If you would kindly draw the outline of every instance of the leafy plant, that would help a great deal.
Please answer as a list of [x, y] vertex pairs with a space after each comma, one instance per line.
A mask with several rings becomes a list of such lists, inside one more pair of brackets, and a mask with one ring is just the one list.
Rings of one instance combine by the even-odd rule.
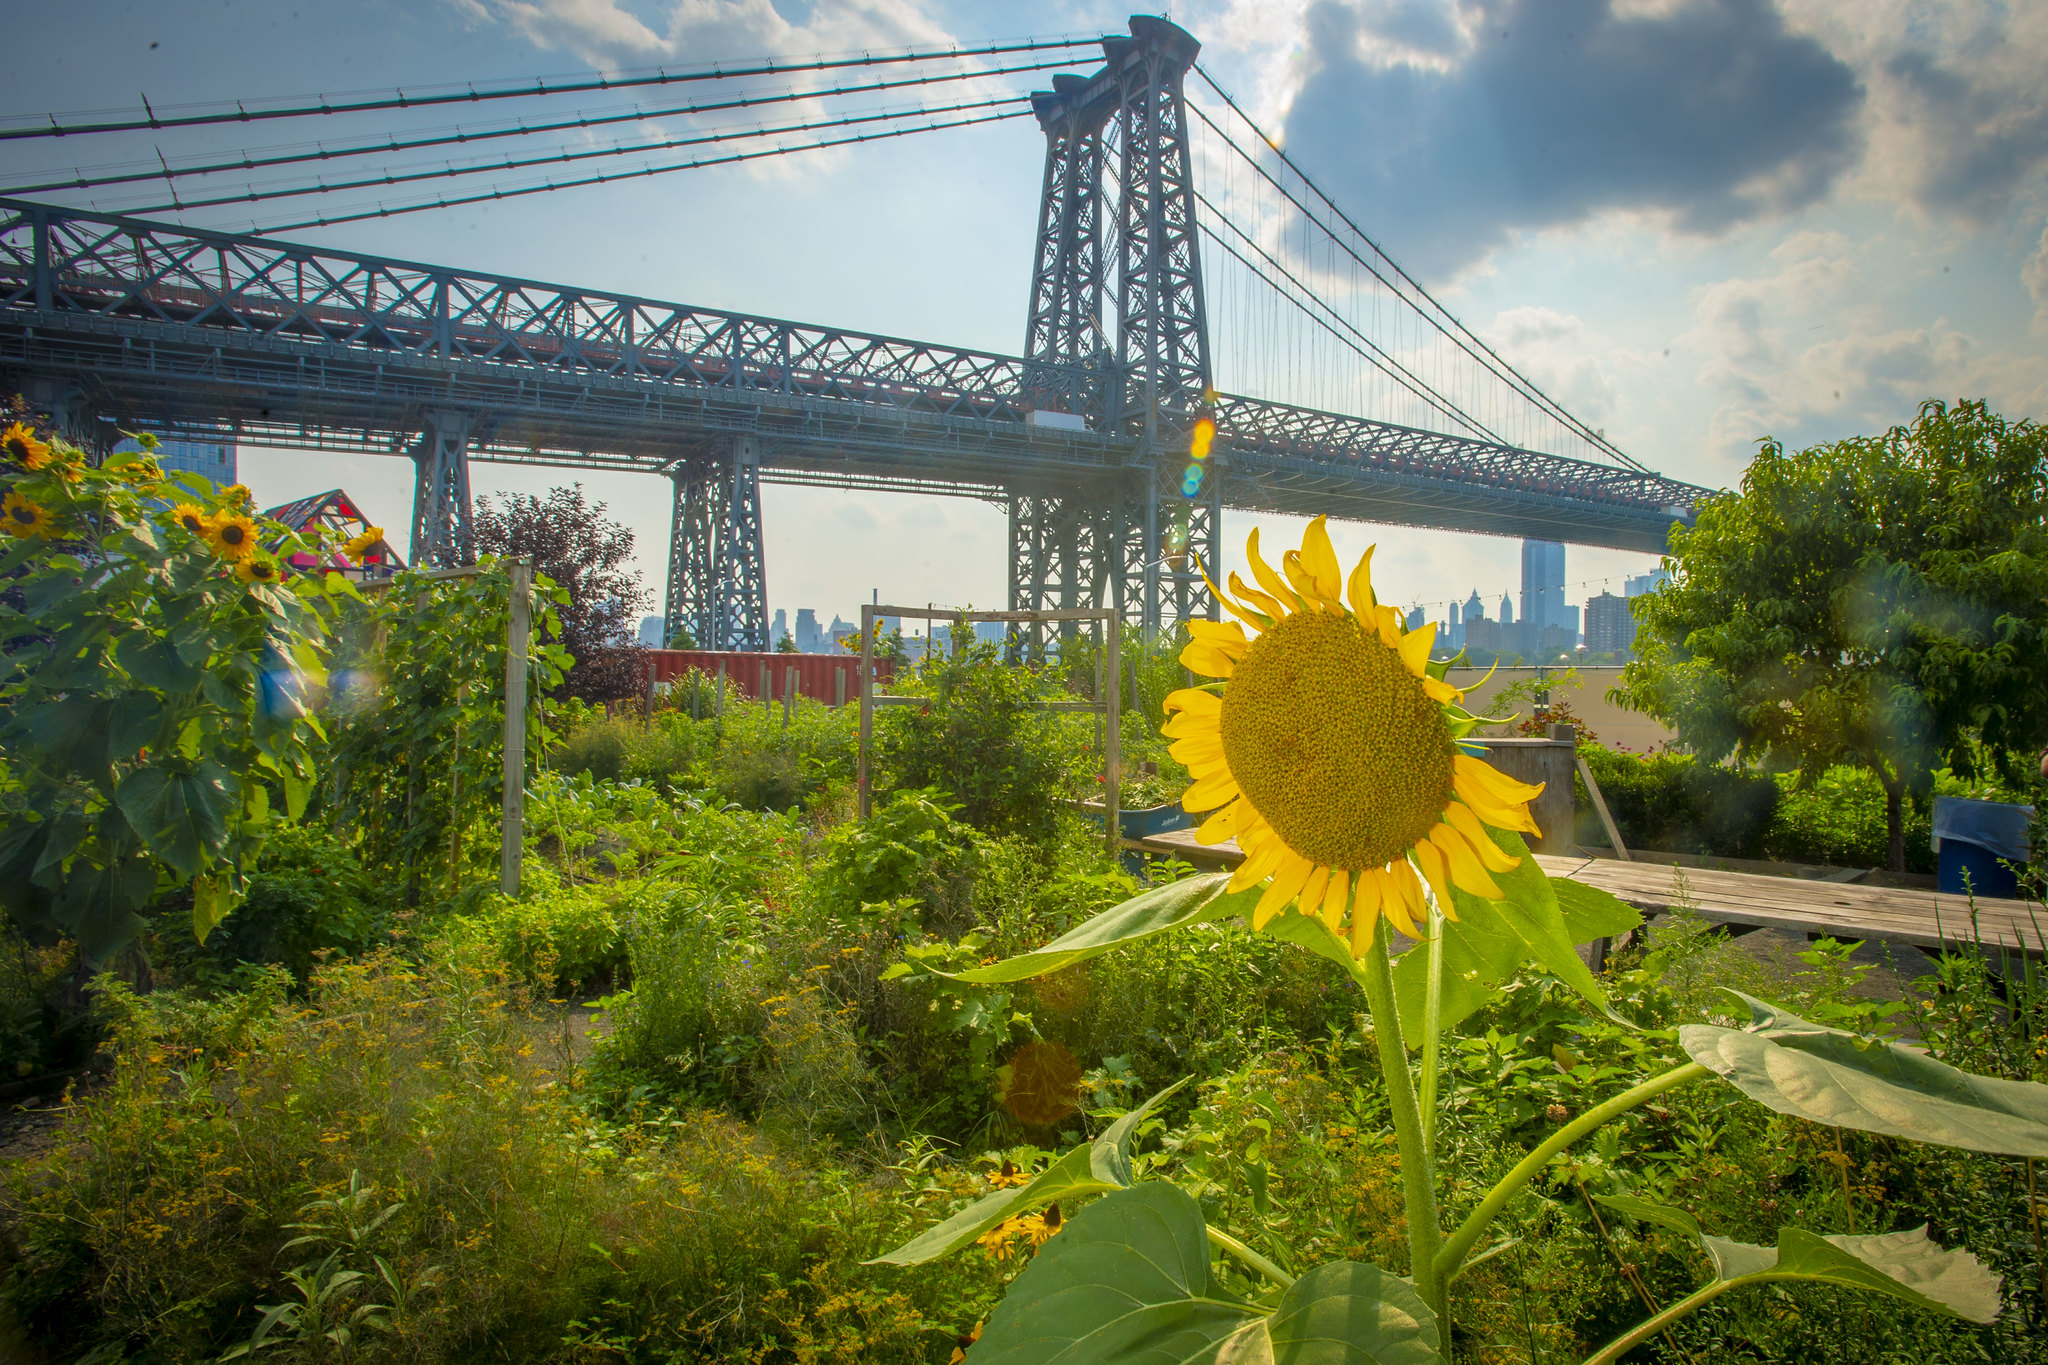
[[[1392, 1317], [1436, 1328], [1403, 1341], [1404, 1359], [1436, 1359], [1450, 1347], [1449, 1291], [1509, 1203], [1574, 1143], [1678, 1087], [1716, 1075], [1768, 1109], [1809, 1122], [1994, 1153], [2048, 1157], [2048, 1086], [1969, 1075], [1911, 1050], [1811, 1023], [1744, 995], [1753, 1017], [1746, 1029], [1694, 1023], [1678, 1030], [1679, 1044], [1692, 1059], [1568, 1118], [1489, 1189], [1453, 1230], [1444, 1229], [1438, 1126], [1444, 1031], [1478, 1007], [1481, 989], [1534, 959], [1599, 1009], [1612, 1008], [1570, 945], [1636, 923], [1634, 912], [1600, 892], [1544, 878], [1514, 835], [1495, 832], [1496, 843], [1521, 861], [1499, 881], [1507, 897], [1495, 902], [1452, 888], [1453, 905], [1432, 910], [1429, 938], [1393, 969], [1382, 933], [1359, 959], [1315, 917], [1282, 912], [1261, 930], [1344, 965], [1366, 994], [1399, 1151], [1411, 1262], [1406, 1283], [1337, 1262], [1297, 1276], [1252, 1250], [1217, 1242], [1260, 1281], [1234, 1302], [1216, 1293], [1209, 1279], [1170, 1273], [1209, 1232], [1199, 1205], [1177, 1192], [1127, 1188], [1095, 1207], [1118, 1209], [1090, 1223], [1105, 1250], [1040, 1257], [1025, 1269], [969, 1359], [1047, 1360], [1097, 1332], [1115, 1332], [1119, 1316], [1185, 1332], [1189, 1360], [1222, 1360], [1254, 1328], [1285, 1342], [1298, 1312], [1311, 1311], [1330, 1325], [1316, 1343], [1287, 1346], [1289, 1359], [1337, 1361], [1382, 1349], [1369, 1333]], [[1942, 1251], [1911, 1235], [1822, 1239], [1792, 1227], [1767, 1263], [1759, 1249], [1726, 1253], [1738, 1269], [1589, 1358], [1609, 1362], [1683, 1313], [1745, 1284], [1794, 1279], [1871, 1288], [1961, 1316], [1987, 1321], [1997, 1308], [1996, 1281], [1965, 1254]], [[1248, 909], [1257, 889], [1230, 895], [1221, 875], [1181, 881], [1134, 898], [1035, 952], [954, 974], [965, 983], [1007, 983], [1074, 966], [1109, 950]], [[1163, 1237], [1150, 1255], [1127, 1258], [1112, 1247]], [[1054, 1303], [1063, 1304], [1057, 1338], [1043, 1336]], [[938, 1238], [894, 1254], [943, 1254]], [[1028, 1315], [1040, 1330], [1036, 1339], [1019, 1326]], [[1350, 1300], [1378, 1294], [1372, 1307]]]
[[0, 558], [9, 591], [0, 602], [0, 750], [0, 897], [30, 935], [70, 934], [90, 958], [104, 961], [145, 928], [145, 913], [165, 891], [190, 886], [193, 930], [202, 941], [245, 891], [256, 854], [282, 814], [298, 818], [315, 788], [314, 749], [321, 729], [310, 708], [325, 676], [321, 647], [336, 606], [355, 590], [336, 574], [285, 574], [278, 555], [319, 548], [278, 526], [253, 520], [246, 489], [218, 490], [194, 474], [166, 478], [146, 450], [91, 467], [78, 451], [15, 424], [7, 433], [0, 477], [14, 543]]

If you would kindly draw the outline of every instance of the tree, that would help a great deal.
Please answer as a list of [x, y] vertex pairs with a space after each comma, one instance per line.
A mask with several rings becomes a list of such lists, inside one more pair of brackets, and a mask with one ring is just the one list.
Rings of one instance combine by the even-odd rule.
[[560, 608], [561, 644], [576, 659], [559, 693], [594, 702], [619, 700], [638, 695], [646, 682], [646, 651], [632, 636], [631, 623], [646, 595], [637, 573], [624, 567], [632, 557], [635, 537], [627, 527], [608, 518], [605, 503], [587, 503], [581, 485], [551, 489], [545, 497], [501, 493], [502, 507], [485, 498], [478, 499], [474, 517], [477, 549], [484, 554], [529, 557], [537, 574], [545, 575], [568, 594], [568, 602]]
[[1623, 703], [1666, 720], [1702, 760], [1791, 758], [1806, 783], [1836, 763], [1873, 770], [1886, 790], [1891, 867], [1904, 870], [1903, 800], [1927, 792], [1939, 764], [1970, 778], [1989, 768], [2015, 784], [2048, 735], [2048, 494], [2043, 485], [2048, 429], [1995, 416], [1983, 402], [1927, 402], [1911, 426], [1788, 453], [1767, 439], [1736, 493], [1708, 499], [1693, 528], [1672, 530], [1669, 583], [1633, 602], [1640, 660], [1627, 666], [1618, 692]]
[[790, 654], [795, 654], [801, 652], [791, 634], [785, 633], [776, 641], [775, 652]]

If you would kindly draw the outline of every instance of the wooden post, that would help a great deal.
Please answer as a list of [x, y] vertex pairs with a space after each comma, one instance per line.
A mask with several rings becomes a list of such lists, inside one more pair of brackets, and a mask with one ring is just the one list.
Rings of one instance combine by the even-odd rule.
[[787, 734], [792, 719], [798, 683], [798, 668], [789, 665], [785, 670], [784, 719], [784, 729]]
[[1120, 808], [1120, 686], [1122, 674], [1120, 647], [1121, 615], [1113, 609], [1108, 613], [1105, 627], [1106, 673], [1106, 733], [1104, 747], [1105, 781], [1104, 801], [1109, 853], [1112, 860], [1118, 859], [1121, 845]]
[[718, 665], [717, 687], [714, 708], [714, 716], [718, 719], [722, 720], [725, 701], [727, 674], [727, 662], [722, 658]]
[[858, 811], [860, 818], [867, 819], [871, 813], [871, 783], [869, 756], [873, 722], [873, 634], [874, 608], [871, 603], [861, 607], [861, 654], [859, 676], [859, 706], [857, 750], [857, 777]]
[[508, 896], [519, 895], [523, 849], [524, 785], [526, 721], [526, 691], [529, 649], [531, 564], [516, 558], [510, 562], [510, 597], [506, 662], [501, 823], [501, 891]]
[[651, 723], [656, 687], [656, 661], [650, 658], [648, 662], [643, 711], [643, 720]]
[[846, 699], [846, 671], [842, 668], [834, 667], [834, 707], [839, 708], [844, 706]]
[[1576, 758], [1577, 771], [1584, 782], [1591, 800], [1618, 859], [1622, 861], [1633, 861], [1618, 831], [1618, 828], [1604, 800], [1604, 794], [1582, 755]]

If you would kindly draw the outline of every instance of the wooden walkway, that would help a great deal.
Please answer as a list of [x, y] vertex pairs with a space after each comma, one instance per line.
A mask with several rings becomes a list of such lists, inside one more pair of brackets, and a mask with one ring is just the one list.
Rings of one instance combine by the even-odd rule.
[[[1965, 897], [1922, 890], [1889, 888], [1578, 856], [1536, 855], [1546, 873], [1603, 889], [1650, 915], [1687, 903], [1705, 920], [1741, 930], [1765, 928], [1842, 940], [1880, 940], [1933, 950], [1971, 939], [1971, 904]], [[1975, 936], [1983, 943], [2041, 955], [2048, 949], [2048, 913], [2032, 912], [2024, 900], [1977, 899]], [[1191, 830], [1155, 835], [1128, 845], [1155, 854], [1176, 856], [1205, 869], [1234, 867], [1243, 857], [1234, 842], [1202, 847]]]

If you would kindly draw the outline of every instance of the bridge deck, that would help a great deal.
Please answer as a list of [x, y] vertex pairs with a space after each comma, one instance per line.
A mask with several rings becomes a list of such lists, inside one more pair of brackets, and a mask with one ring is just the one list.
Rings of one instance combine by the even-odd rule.
[[[2025, 901], [1969, 898], [1923, 890], [1888, 888], [1577, 856], [1536, 855], [1545, 872], [1607, 891], [1652, 915], [1685, 904], [1709, 922], [1743, 928], [1766, 928], [1846, 940], [1877, 939], [1934, 951], [1971, 939], [1974, 908], [1976, 937], [1986, 946], [1999, 945], [2040, 956], [2048, 951], [2048, 920]], [[1154, 835], [1134, 843], [1144, 851], [1180, 857], [1200, 867], [1228, 868], [1243, 860], [1234, 841], [1204, 847], [1189, 829]]]

